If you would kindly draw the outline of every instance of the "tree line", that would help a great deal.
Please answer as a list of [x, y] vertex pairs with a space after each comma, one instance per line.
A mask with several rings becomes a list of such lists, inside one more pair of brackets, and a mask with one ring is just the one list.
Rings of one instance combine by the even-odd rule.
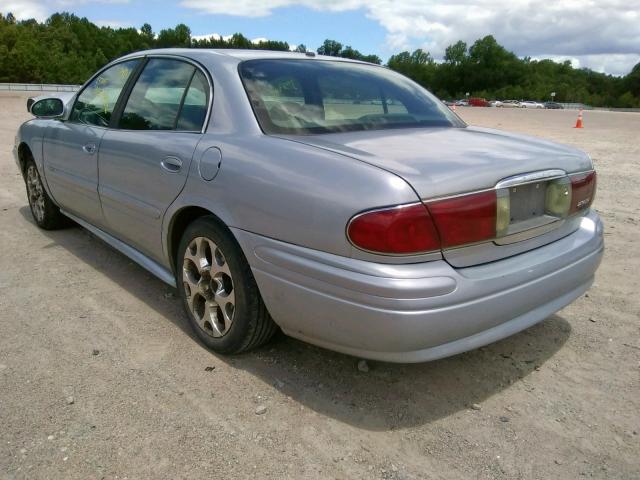
[[[430, 53], [419, 49], [412, 52], [405, 51], [389, 57], [388, 67], [410, 77], [442, 98], [461, 98], [467, 95], [486, 98], [550, 100], [551, 91], [556, 93], [555, 100], [562, 102], [579, 102], [595, 106], [640, 107], [640, 62], [625, 77], [618, 77], [583, 69], [573, 68], [570, 62], [558, 63], [548, 60], [521, 59], [500, 45], [493, 36], [486, 36], [469, 46], [462, 40], [446, 48], [444, 60], [437, 63]], [[307, 52], [306, 45], [290, 46], [287, 42], [274, 40], [253, 42], [239, 32], [229, 37], [193, 38], [189, 27], [183, 24], [155, 33], [149, 24], [144, 24], [140, 29], [100, 27], [87, 20], [68, 13], [56, 13], [41, 23], [33, 19], [17, 21], [12, 14], [0, 15], [0, 82], [80, 84], [106, 63], [127, 53], [152, 48], [178, 47], [191, 48], [240, 48]], [[347, 58], [382, 64], [382, 60], [376, 55], [363, 54], [350, 46], [328, 39], [316, 50], [318, 54]]]

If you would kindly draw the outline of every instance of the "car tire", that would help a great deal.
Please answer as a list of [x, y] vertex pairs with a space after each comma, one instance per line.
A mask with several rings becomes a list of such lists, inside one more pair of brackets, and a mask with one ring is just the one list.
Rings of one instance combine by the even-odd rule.
[[39, 227], [45, 230], [55, 230], [68, 226], [70, 222], [60, 211], [59, 207], [52, 201], [43, 185], [41, 177], [34, 161], [31, 159], [25, 163], [24, 177], [29, 205], [34, 220]]
[[212, 216], [205, 216], [194, 221], [186, 228], [178, 248], [176, 267], [176, 284], [192, 328], [199, 339], [213, 351], [224, 354], [235, 354], [247, 351], [266, 343], [278, 329], [267, 311], [248, 263], [241, 249], [229, 231]]

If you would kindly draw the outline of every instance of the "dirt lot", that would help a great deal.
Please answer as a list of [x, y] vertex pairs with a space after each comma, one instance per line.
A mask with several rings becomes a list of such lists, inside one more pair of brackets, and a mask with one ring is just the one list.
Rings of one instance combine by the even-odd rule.
[[[505, 341], [449, 359], [420, 365], [398, 365], [370, 362], [370, 372], [359, 372], [356, 359], [283, 338], [254, 353], [227, 359], [211, 354], [193, 338], [174, 291], [78, 227], [56, 232], [41, 232], [31, 220], [21, 179], [10, 152], [17, 126], [27, 118], [24, 95], [0, 95], [0, 335], [0, 479], [233, 478], [493, 479], [640, 478], [640, 243], [640, 114], [586, 112], [584, 130], [573, 129], [577, 112], [467, 108], [457, 110], [468, 123], [519, 131], [575, 145], [591, 153], [600, 175], [596, 206], [606, 223], [607, 251], [593, 288], [584, 297], [542, 323]], [[257, 406], [266, 406], [266, 414], [256, 415]]]

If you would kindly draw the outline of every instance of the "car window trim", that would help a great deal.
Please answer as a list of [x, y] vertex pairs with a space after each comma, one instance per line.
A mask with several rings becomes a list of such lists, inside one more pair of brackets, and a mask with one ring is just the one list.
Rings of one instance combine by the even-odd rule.
[[[208, 92], [206, 92], [207, 98], [207, 106], [205, 119], [200, 130], [137, 130], [123, 129], [116, 127], [110, 129], [126, 132], [141, 132], [150, 131], [172, 133], [191, 133], [204, 134], [208, 128], [212, 114], [214, 95], [214, 88], [212, 79], [206, 68], [196, 60], [184, 56], [169, 54], [151, 54], [138, 57], [130, 57], [125, 60], [132, 60], [138, 58], [145, 58], [145, 64], [152, 58], [171, 59], [182, 61], [191, 65], [202, 72], [209, 86]], [[131, 92], [128, 92], [127, 98], [123, 100], [122, 112], [123, 112]], [[136, 78], [137, 80], [142, 71], [141, 69]], [[134, 82], [131, 90], [133, 90]]]
[[186, 97], [195, 76], [197, 69], [194, 69], [183, 93], [178, 110], [174, 123], [173, 128], [174, 131], [177, 131], [177, 128], [183, 108]]
[[[71, 121], [71, 115], [80, 97], [94, 80], [107, 70], [120, 64], [134, 60], [144, 59], [144, 57], [133, 57], [127, 58], [119, 59], [106, 65], [87, 80], [75, 96], [71, 109], [69, 111], [69, 117], [65, 120], [75, 125], [88, 125], [79, 122]], [[135, 69], [123, 87], [115, 104], [112, 115], [116, 112], [123, 93], [129, 81], [136, 73], [139, 65], [144, 62], [139, 62]], [[106, 127], [97, 125], [89, 125], [87, 126], [104, 129], [110, 129], [111, 119], [110, 120], [110, 125]]]
[[[307, 135], [339, 133], [333, 130], [314, 132], [309, 131], [303, 132], [298, 129], [291, 129], [297, 131], [286, 131], [273, 123], [268, 115], [263, 119], [261, 119], [256, 109], [258, 108], [254, 103], [248, 88], [244, 80], [242, 73], [243, 64], [259, 60], [273, 60], [271, 61], [285, 60], [289, 61], [289, 58], [279, 57], [273, 58], [261, 59], [252, 58], [239, 61], [236, 67], [236, 71], [239, 78], [256, 123], [261, 132], [265, 135], [273, 136], [286, 135]], [[389, 67], [381, 65], [350, 59], [336, 57], [332, 58], [296, 59], [296, 61], [329, 62], [362, 65], [384, 69], [392, 71]], [[395, 72], [416, 86], [425, 90], [433, 96], [435, 100], [440, 101], [434, 94], [407, 76], [398, 72]], [[452, 125], [453, 128], [465, 128], [468, 126], [459, 115], [453, 113], [457, 125]], [[396, 128], [425, 128], [420, 126], [403, 127], [399, 126], [375, 130], [386, 130]], [[367, 129], [348, 130], [346, 131], [367, 131]], [[443, 128], [439, 125], [434, 125], [433, 128]], [[265, 127], [271, 127], [270, 131]], [[266, 125], [263, 125], [263, 120]]]
[[[212, 78], [208, 70], [198, 61], [187, 57], [171, 54], [153, 54], [149, 55], [142, 54], [138, 55], [123, 57], [107, 64], [88, 79], [74, 97], [73, 105], [69, 111], [69, 116], [66, 120], [73, 124], [84, 125], [70, 120], [70, 115], [74, 108], [80, 96], [93, 80], [108, 69], [121, 63], [136, 60], [142, 60], [136, 67], [136, 71], [130, 76], [129, 81], [135, 76], [136, 81], [142, 71], [141, 65], [146, 65], [148, 59], [155, 58], [172, 58], [186, 62], [194, 66], [202, 72], [209, 86], [209, 90], [207, 93], [207, 107], [205, 119], [200, 130], [161, 130], [165, 132], [190, 133], [205, 133], [211, 120], [214, 97], [214, 86]], [[121, 101], [126, 105], [125, 99], [123, 95], [128, 84], [128, 81], [123, 88], [117, 101], [114, 108], [114, 115]], [[126, 130], [111, 127], [111, 120], [108, 127], [93, 125], [88, 126], [108, 130], [139, 131], [141, 130]], [[131, 93], [127, 92], [126, 101]]]
[[118, 129], [117, 125], [118, 125], [125, 107], [129, 99], [131, 93], [141, 74], [148, 63], [149, 59], [146, 57], [142, 57], [136, 69], [128, 79], [119, 97], [113, 112], [110, 123], [108, 128], [114, 130]]

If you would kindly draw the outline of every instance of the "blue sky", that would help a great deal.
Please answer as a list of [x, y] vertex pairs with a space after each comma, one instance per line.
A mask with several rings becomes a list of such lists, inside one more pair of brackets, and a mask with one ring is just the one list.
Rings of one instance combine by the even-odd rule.
[[250, 17], [216, 14], [208, 14], [178, 6], [173, 2], [156, 2], [160, 7], [150, 11], [141, 7], [146, 2], [134, 1], [127, 4], [115, 4], [106, 6], [102, 4], [85, 4], [73, 9], [76, 14], [87, 17], [95, 21], [139, 27], [146, 22], [151, 24], [156, 33], [164, 28], [173, 27], [178, 23], [184, 23], [190, 27], [193, 35], [203, 35], [213, 33], [227, 35], [239, 32], [251, 39], [258, 38], [267, 38], [286, 41], [295, 45], [302, 43], [315, 50], [327, 38], [338, 40], [345, 45], [349, 45], [365, 53], [375, 53], [385, 57], [394, 52], [385, 47], [385, 30], [381, 25], [367, 17], [362, 9], [342, 12], [328, 12], [312, 10], [307, 7], [295, 6], [276, 9], [270, 16]]
[[375, 53], [385, 60], [393, 53], [420, 48], [430, 52], [436, 59], [441, 59], [447, 46], [461, 39], [469, 44], [490, 33], [503, 45], [520, 56], [529, 56], [535, 59], [548, 58], [559, 61], [569, 60], [577, 67], [585, 67], [617, 75], [627, 74], [640, 59], [640, 0], [321, 0], [135, 0], [0, 0], [0, 13], [13, 12], [18, 19], [35, 18], [42, 21], [55, 11], [69, 11], [102, 25], [139, 27], [144, 23], [150, 23], [155, 32], [182, 22], [190, 27], [193, 35], [220, 34], [224, 36], [239, 32], [251, 39], [264, 38], [286, 41], [295, 45], [302, 43], [315, 50], [326, 38], [335, 39], [366, 54]]

